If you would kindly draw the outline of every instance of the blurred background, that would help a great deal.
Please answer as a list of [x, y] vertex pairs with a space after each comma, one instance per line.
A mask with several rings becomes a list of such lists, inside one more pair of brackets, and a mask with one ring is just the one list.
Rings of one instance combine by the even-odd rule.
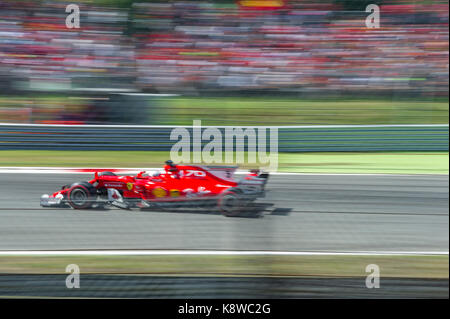
[[[366, 6], [374, 1], [291, 0], [265, 1], [212, 0], [208, 1], [135, 1], [130, 0], [68, 1], [2, 1], [0, 5], [0, 122], [20, 123], [117, 124], [192, 124], [192, 119], [202, 119], [204, 124], [250, 125], [255, 124], [289, 125], [312, 124], [448, 123], [448, 3], [444, 1], [383, 0], [375, 2], [380, 6], [380, 29], [370, 29], [365, 26]], [[66, 6], [71, 3], [79, 4], [80, 12], [80, 29], [66, 29]]]
[[[448, 297], [448, 158], [449, 6], [447, 1], [411, 0], [241, 0], [150, 1], [114, 0], [40, 1], [0, 0], [0, 257], [0, 278], [0, 296], [203, 298], [330, 298]], [[215, 212], [183, 211], [55, 210], [39, 208], [39, 197], [71, 182], [89, 179], [88, 175], [52, 172], [50, 167], [105, 168], [160, 168], [175, 141], [169, 140], [172, 125], [192, 126], [192, 120], [201, 120], [203, 125], [278, 126], [279, 136], [279, 171], [304, 174], [272, 174], [267, 195], [256, 218], [226, 218]], [[4, 250], [33, 250], [227, 250], [307, 252], [295, 255], [103, 256], [8, 256]], [[65, 266], [72, 263], [81, 265], [83, 289], [68, 290], [64, 285]], [[365, 288], [366, 265], [380, 264], [383, 290]], [[73, 3], [80, 6], [80, 29], [66, 29], [66, 5]], [[380, 29], [366, 28], [366, 5], [373, 3], [380, 6]], [[150, 127], [118, 127], [105, 124], [154, 125]], [[381, 251], [396, 252], [392, 255], [376, 255]], [[354, 252], [371, 252], [375, 255], [359, 255]], [[24, 167], [35, 167], [29, 175]], [[324, 255], [307, 255], [319, 251]]]

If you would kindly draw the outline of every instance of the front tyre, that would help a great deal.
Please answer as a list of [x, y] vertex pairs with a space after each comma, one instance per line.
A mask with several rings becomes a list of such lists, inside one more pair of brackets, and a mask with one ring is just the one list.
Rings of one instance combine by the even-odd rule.
[[87, 182], [78, 183], [72, 184], [70, 190], [68, 191], [67, 198], [69, 205], [75, 209], [86, 209], [91, 208], [96, 200], [96, 191], [95, 187], [91, 184]]

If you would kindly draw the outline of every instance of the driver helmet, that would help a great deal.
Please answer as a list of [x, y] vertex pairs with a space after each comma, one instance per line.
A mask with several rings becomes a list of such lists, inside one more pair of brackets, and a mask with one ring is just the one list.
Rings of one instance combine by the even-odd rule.
[[171, 168], [167, 169], [172, 172], [177, 171], [176, 165], [174, 164], [172, 160], [168, 160], [164, 163]]
[[170, 166], [174, 166], [174, 164], [172, 160], [167, 160], [165, 163], [165, 164]]

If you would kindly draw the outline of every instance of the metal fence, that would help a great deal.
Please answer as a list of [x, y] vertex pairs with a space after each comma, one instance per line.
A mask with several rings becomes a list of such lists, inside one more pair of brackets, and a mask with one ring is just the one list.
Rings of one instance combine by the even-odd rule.
[[[258, 141], [264, 129], [268, 149], [270, 136], [276, 130], [278, 134], [278, 152], [331, 152], [342, 151], [347, 152], [370, 151], [448, 151], [448, 124], [441, 125], [346, 125], [310, 126], [254, 127], [248, 127], [243, 129], [252, 129]], [[181, 126], [132, 126], [110, 125], [64, 125], [0, 124], [0, 150], [122, 150], [169, 151], [179, 140], [177, 136], [171, 140], [170, 136], [174, 128], [184, 128], [192, 142], [193, 135], [193, 127]], [[224, 133], [227, 127], [218, 127], [225, 144]], [[203, 146], [209, 142], [208, 138], [202, 141]], [[201, 133], [209, 127], [201, 127]], [[248, 137], [243, 142], [248, 145]]]

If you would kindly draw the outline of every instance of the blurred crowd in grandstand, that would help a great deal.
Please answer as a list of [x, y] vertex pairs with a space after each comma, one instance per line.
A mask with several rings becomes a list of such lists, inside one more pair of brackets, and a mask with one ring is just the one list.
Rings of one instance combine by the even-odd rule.
[[0, 93], [23, 92], [51, 92], [68, 90], [105, 89], [161, 93], [193, 93], [270, 90], [276, 92], [314, 92], [320, 95], [328, 92], [371, 93], [403, 92], [426, 96], [448, 96], [448, 3], [444, 1], [427, 2], [395, 1], [380, 5], [381, 13], [380, 29], [368, 29], [365, 24], [365, 4], [357, 10], [349, 10], [335, 1], [286, 0], [282, 6], [264, 10], [239, 5], [239, 1], [135, 1], [127, 8], [97, 6], [84, 1], [79, 3], [81, 12], [81, 29], [66, 29], [66, 5], [77, 1], [0, 1]]

